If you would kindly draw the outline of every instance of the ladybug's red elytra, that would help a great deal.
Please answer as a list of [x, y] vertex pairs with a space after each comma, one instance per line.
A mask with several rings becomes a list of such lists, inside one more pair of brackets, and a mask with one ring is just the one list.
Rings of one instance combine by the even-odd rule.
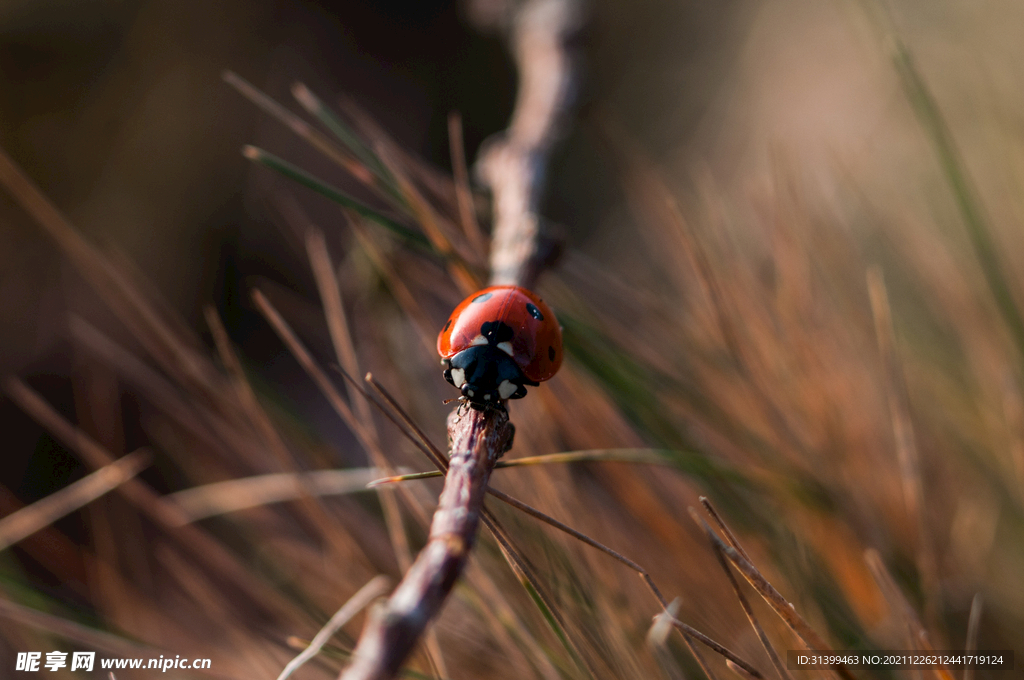
[[504, 400], [525, 397], [527, 385], [535, 386], [553, 376], [561, 365], [563, 352], [560, 326], [550, 307], [531, 291], [521, 287], [504, 285], [488, 287], [469, 296], [456, 307], [438, 337], [438, 351], [442, 359], [445, 379], [460, 390], [465, 400], [474, 408], [501, 407]]

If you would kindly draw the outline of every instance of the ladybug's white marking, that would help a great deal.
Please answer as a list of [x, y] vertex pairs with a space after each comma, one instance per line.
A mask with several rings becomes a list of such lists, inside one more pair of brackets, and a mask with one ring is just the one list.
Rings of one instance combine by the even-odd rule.
[[486, 393], [483, 398], [484, 398], [485, 401], [489, 401], [491, 399], [491, 395], [490, 393]]
[[486, 337], [482, 335], [477, 335], [470, 343], [471, 346], [484, 345], [488, 344], [488, 341]]
[[467, 396], [471, 397], [475, 396], [475, 392], [472, 390], [467, 390]]
[[503, 341], [505, 342], [498, 343], [497, 347], [506, 353], [512, 357], [513, 353], [512, 345], [510, 341]]
[[461, 368], [453, 368], [451, 371], [451, 376], [455, 387], [460, 388], [465, 381], [465, 370]]
[[510, 382], [509, 380], [504, 380], [498, 387], [499, 396], [503, 399], [508, 399], [517, 391], [518, 387]]

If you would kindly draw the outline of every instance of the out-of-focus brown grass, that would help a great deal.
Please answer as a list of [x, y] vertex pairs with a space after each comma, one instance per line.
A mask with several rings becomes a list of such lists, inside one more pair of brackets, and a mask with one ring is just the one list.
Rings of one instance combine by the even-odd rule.
[[[1006, 650], [1024, 638], [1024, 409], [1022, 357], [984, 268], [997, 267], [1018, 310], [1024, 298], [1012, 224], [1020, 215], [1018, 189], [993, 186], [974, 168], [985, 157], [958, 113], [917, 109], [884, 56], [886, 32], [853, 10], [832, 32], [860, 35], [864, 64], [851, 66], [864, 96], [881, 96], [875, 136], [843, 138], [831, 154], [807, 141], [829, 136], [808, 123], [806, 139], [779, 142], [754, 163], [723, 141], [706, 169], [680, 178], [678, 158], [649, 151], [614, 114], [595, 106], [581, 124], [621, 199], [608, 218], [615, 226], [567, 255], [539, 286], [564, 325], [568, 360], [558, 376], [509, 408], [517, 430], [512, 457], [591, 449], [658, 448], [664, 465], [594, 461], [499, 470], [491, 482], [644, 565], [669, 599], [679, 597], [677, 617], [714, 637], [770, 675], [774, 672], [703, 531], [686, 512], [705, 494], [736, 533], [750, 559], [828, 644], [838, 649], [912, 649], [926, 642], [938, 650], [965, 647], [972, 602], [983, 602], [975, 647]], [[349, 153], [343, 165], [364, 168], [365, 201], [402, 223], [425, 228], [435, 254], [405, 245], [370, 220], [347, 213], [333, 224], [315, 225], [302, 204], [320, 200], [282, 181], [269, 182], [282, 240], [307, 245], [322, 301], [259, 280], [258, 308], [277, 311], [316, 364], [292, 375], [307, 397], [300, 403], [278, 394], [211, 307], [206, 330], [188, 329], [131, 266], [85, 240], [9, 169], [5, 185], [113, 314], [71, 308], [66, 328], [75, 408], [60, 413], [35, 396], [41, 375], [7, 379], [5, 392], [91, 468], [123, 453], [124, 429], [142, 429], [155, 466], [82, 510], [80, 537], [50, 525], [2, 557], [2, 598], [80, 624], [74, 627], [6, 605], [0, 611], [4, 651], [93, 649], [113, 655], [211, 657], [215, 676], [273, 678], [344, 602], [379, 573], [393, 577], [420, 543], [439, 484], [424, 480], [364, 493], [324, 495], [328, 478], [310, 473], [364, 465], [429, 470], [414, 446], [333, 372], [330, 364], [374, 373], [437, 445], [442, 443], [450, 388], [439, 377], [431, 337], [485, 260], [449, 177], [416, 160], [350, 104], [345, 118], [382, 164], [377, 169]], [[675, 677], [699, 672], [677, 637], [649, 648], [646, 634], [659, 607], [638, 577], [618, 562], [492, 501], [490, 505], [525, 551], [582, 654], [602, 677]], [[437, 625], [433, 652], [451, 677], [581, 677], [581, 673], [505, 563], [493, 540], [482, 538], [468, 572]], [[193, 522], [170, 492], [271, 473], [258, 484], [291, 498]], [[977, 258], [928, 121], [944, 115], [955, 140], [967, 140], [958, 169], [977, 184], [972, 199], [996, 248], [994, 259]], [[333, 677], [359, 631], [359, 615], [297, 677]], [[800, 643], [742, 582], [754, 614], [782, 656]], [[752, 26], [751, 44], [788, 63], [766, 35], [780, 18], [769, 12]], [[778, 101], [753, 98], [764, 107], [762, 123], [793, 120]], [[898, 184], [867, 171], [887, 158], [904, 165]], [[213, 486], [213, 501], [239, 505], [251, 491]], [[332, 438], [319, 426], [336, 412], [348, 423]], [[880, 136], [900, 149], [871, 161]], [[704, 652], [717, 675], [732, 674], [721, 660]], [[411, 667], [429, 676], [431, 667], [421, 653]], [[312, 385], [331, 382], [327, 400]], [[4, 493], [6, 515], [19, 503]], [[282, 344], [276, 362], [291, 361]]]

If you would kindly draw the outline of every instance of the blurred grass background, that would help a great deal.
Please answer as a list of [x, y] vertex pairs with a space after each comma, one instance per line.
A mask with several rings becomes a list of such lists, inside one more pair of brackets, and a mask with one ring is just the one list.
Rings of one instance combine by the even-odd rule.
[[[560, 375], [510, 408], [518, 431], [513, 457], [570, 450], [645, 447], [673, 450], [669, 469], [620, 463], [588, 463], [498, 471], [492, 483], [643, 563], [669, 598], [682, 597], [680, 617], [771, 671], [688, 507], [708, 494], [765, 574], [836, 648], [911, 649], [904, 604], [875, 577], [883, 563], [937, 648], [963, 648], [974, 596], [984, 601], [977, 646], [1010, 649], [1024, 638], [1024, 373], [1011, 319], [1024, 300], [1020, 243], [1022, 167], [1020, 6], [1012, 2], [891, 4], [891, 17], [870, 4], [785, 0], [774, 3], [595, 3], [583, 42], [588, 64], [578, 119], [552, 166], [545, 214], [568, 233], [568, 253], [539, 286], [564, 323], [569, 360]], [[299, 79], [333, 106], [343, 92], [404, 148], [449, 173], [447, 115], [460, 110], [471, 160], [484, 137], [502, 128], [511, 110], [516, 76], [498, 38], [469, 27], [466, 9], [450, 3], [248, 3], [220, 2], [8, 2], [0, 10], [0, 143], [90, 241], [138, 272], [134, 285], [155, 303], [210, 370], [201, 381], [154, 352], [88, 286], [4, 191], [0, 196], [0, 371], [19, 376], [116, 456], [149, 444], [157, 462], [140, 477], [159, 494], [256, 473], [366, 466], [366, 453], [255, 310], [248, 290], [259, 285], [325, 366], [335, 360], [303, 237], [310, 222], [326, 233], [360, 364], [390, 388], [437, 444], [443, 441], [448, 388], [437, 369], [430, 338], [460, 296], [439, 262], [374, 231], [359, 236], [331, 203], [241, 159], [239, 146], [253, 142], [369, 201], [373, 195], [221, 82], [229, 67], [297, 112], [288, 90]], [[271, 505], [201, 522], [264, 585], [267, 602], [253, 601], [113, 493], [0, 554], [3, 597], [178, 654], [209, 657], [223, 677], [274, 677], [290, 656], [289, 635], [308, 640], [328, 616], [375, 573], [400, 574], [378, 502], [369, 494]], [[698, 673], [676, 640], [659, 656], [644, 643], [655, 602], [623, 565], [498, 507], [548, 586], [583, 652], [606, 678]], [[450, 677], [543, 677], [580, 675], [488, 540], [437, 627]], [[0, 406], [7, 442], [0, 466], [3, 515], [56, 491], [89, 470], [7, 399]], [[287, 455], [259, 431], [222, 370], [202, 308], [214, 302]], [[169, 390], [159, 394], [121, 359], [104, 359], [68, 326], [69, 314], [83, 318], [153, 369]], [[25, 650], [73, 649], [54, 632], [4, 620], [2, 659]], [[358, 410], [396, 466], [428, 468], [385, 420]], [[424, 540], [417, 518], [440, 486], [426, 481], [401, 498], [413, 548]], [[300, 674], [331, 678], [340, 662], [337, 654]], [[908, 46], [916, 71], [899, 70], [894, 34]], [[768, 625], [779, 650], [798, 648], [787, 631]], [[935, 107], [914, 97], [913, 76], [925, 82]], [[978, 256], [978, 228], [991, 247]]]

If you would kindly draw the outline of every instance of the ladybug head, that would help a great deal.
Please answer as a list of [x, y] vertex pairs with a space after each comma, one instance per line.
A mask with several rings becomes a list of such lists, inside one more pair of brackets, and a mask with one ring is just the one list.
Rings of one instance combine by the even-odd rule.
[[473, 346], [458, 353], [449, 359], [444, 360], [444, 378], [459, 390], [472, 407], [479, 409], [490, 407], [500, 408], [504, 400], [522, 398], [526, 393], [526, 385], [535, 385], [539, 383], [526, 379], [519, 367], [509, 354], [493, 344], [483, 344]]

